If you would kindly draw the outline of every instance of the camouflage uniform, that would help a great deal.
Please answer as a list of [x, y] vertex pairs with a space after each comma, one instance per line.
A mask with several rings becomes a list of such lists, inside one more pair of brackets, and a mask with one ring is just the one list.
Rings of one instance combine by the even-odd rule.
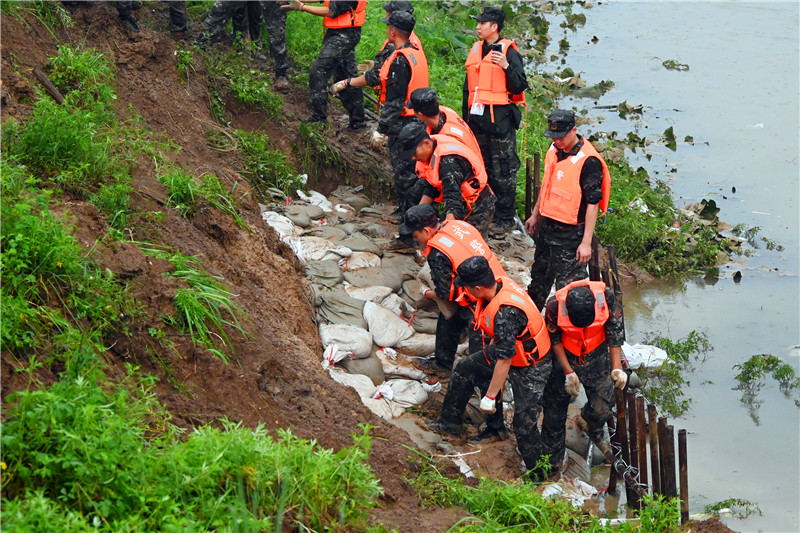
[[280, 5], [275, 0], [264, 0], [261, 2], [264, 26], [267, 28], [269, 43], [269, 51], [274, 63], [275, 78], [282, 78], [287, 76], [288, 69], [286, 35], [286, 21], [287, 13], [280, 9]]
[[[501, 306], [496, 315], [493, 343], [487, 342], [475, 350], [470, 346], [471, 354], [460, 361], [454, 370], [443, 402], [440, 420], [447, 424], [461, 425], [463, 411], [476, 386], [484, 396], [491, 381], [496, 359], [509, 359], [516, 354], [515, 339], [526, 330], [527, 319], [523, 311], [510, 306]], [[538, 461], [542, 450], [542, 443], [538, 427], [538, 420], [541, 409], [542, 395], [552, 368], [551, 356], [546, 356], [543, 360], [526, 367], [511, 366], [508, 375], [514, 397], [514, 414], [513, 425], [519, 451], [528, 470], [532, 470]], [[498, 395], [496, 412], [486, 417], [487, 427], [495, 433], [505, 432], [505, 427], [502, 412], [502, 395]], [[525, 348], [533, 348], [532, 343]]]
[[[495, 206], [496, 198], [490, 189], [486, 187], [482, 190], [478, 199], [473, 206], [472, 211], [469, 212], [463, 198], [461, 187], [462, 183], [473, 178], [474, 174], [470, 162], [465, 158], [458, 155], [447, 155], [442, 157], [439, 166], [439, 177], [441, 181], [444, 209], [444, 214], [452, 214], [457, 220], [464, 220], [477, 228], [485, 239], [487, 235], [489, 225], [495, 212]], [[423, 193], [433, 198], [438, 197], [439, 191], [422, 179], [427, 186]]]
[[[622, 319], [622, 305], [617, 303], [611, 288], [605, 288], [605, 296], [610, 312], [609, 317], [604, 326], [606, 341], [585, 356], [579, 357], [565, 350], [568, 362], [577, 375], [586, 393], [587, 401], [582, 410], [581, 415], [588, 425], [591, 438], [602, 437], [604, 424], [613, 413], [615, 404], [614, 385], [610, 375], [611, 369], [609, 346], [622, 346], [625, 339], [624, 327]], [[554, 357], [552, 373], [545, 389], [542, 404], [544, 415], [542, 427], [543, 453], [551, 456], [550, 461], [553, 466], [557, 467], [563, 459], [565, 447], [567, 409], [572, 398], [565, 389], [565, 378], [563, 369]], [[545, 321], [553, 345], [561, 343], [562, 331], [558, 326], [558, 303], [554, 296], [547, 301]]]
[[[590, 157], [585, 162], [581, 172], [580, 181], [582, 196], [577, 225], [567, 224], [542, 216], [534, 237], [535, 247], [534, 259], [531, 269], [531, 281], [527, 291], [538, 308], [542, 308], [555, 281], [556, 291], [574, 281], [588, 278], [587, 265], [580, 265], [576, 257], [577, 249], [583, 239], [585, 227], [584, 223], [587, 204], [598, 204], [602, 199], [602, 165], [596, 157]], [[558, 150], [556, 158], [560, 161], [570, 155], [578, 154], [583, 145], [583, 138], [578, 135], [578, 141], [569, 153]]]
[[[516, 176], [520, 166], [516, 143], [516, 133], [521, 121], [521, 113], [516, 103], [493, 106], [494, 122], [491, 117], [490, 106], [485, 106], [483, 115], [470, 114], [469, 89], [468, 83], [465, 78], [462, 105], [462, 117], [468, 122], [479, 144], [488, 177], [488, 183], [497, 198], [497, 203], [494, 218], [497, 225], [504, 227], [512, 226], [516, 212]], [[512, 94], [520, 94], [528, 88], [528, 84], [521, 55], [510, 46], [506, 57], [510, 66], [505, 70], [507, 91]], [[490, 46], [484, 41], [482, 47], [482, 56], [490, 52]]]
[[[388, 147], [394, 176], [396, 200], [400, 216], [412, 205], [411, 192], [418, 180], [415, 170], [415, 162], [402, 151], [396, 139], [404, 126], [417, 120], [414, 116], [402, 116], [405, 105], [412, 74], [410, 65], [404, 55], [398, 53], [392, 62], [387, 75], [385, 101], [381, 106], [381, 110], [377, 131], [388, 136]], [[373, 77], [369, 72], [365, 74], [368, 83], [374, 81]], [[406, 42], [400, 48], [414, 48], [410, 42]], [[376, 76], [377, 85], [381, 85], [380, 78]], [[390, 45], [393, 52], [394, 47]]]
[[[472, 308], [459, 305], [456, 313], [449, 320], [440, 312], [437, 322], [435, 345], [435, 359], [440, 366], [448, 369], [452, 368], [460, 339], [466, 328], [474, 321], [474, 317]], [[442, 252], [435, 248], [431, 248], [427, 258], [431, 271], [431, 278], [434, 284], [434, 290], [438, 298], [446, 301], [450, 301], [450, 287], [455, 274], [451, 260]], [[475, 336], [480, 342], [480, 337], [475, 334], [474, 329], [470, 326], [470, 339], [471, 349]]]
[[[169, 9], [170, 13], [169, 22], [169, 31], [173, 33], [184, 32], [188, 30], [186, 15], [186, 7], [185, 0], [178, 0], [174, 1], [169, 1]], [[131, 18], [134, 5], [134, 1], [126, 1], [124, 0], [115, 2], [120, 18], [125, 19]]]
[[[321, 49], [310, 69], [309, 84], [311, 94], [312, 122], [323, 122], [327, 120], [328, 91], [328, 83], [332, 76], [336, 81], [358, 76], [354, 51], [361, 38], [361, 27], [351, 27], [349, 28], [326, 28]], [[350, 127], [355, 128], [363, 127], [365, 120], [363, 93], [361, 87], [349, 87], [337, 93], [349, 115]], [[358, 1], [333, 0], [329, 3], [330, 17], [335, 18], [356, 8]]]
[[200, 45], [217, 40], [228, 20], [232, 19], [233, 29], [238, 38], [243, 38], [249, 34], [251, 39], [260, 45], [261, 8], [258, 1], [238, 1], [216, 0], [203, 22], [203, 30], [195, 42]]

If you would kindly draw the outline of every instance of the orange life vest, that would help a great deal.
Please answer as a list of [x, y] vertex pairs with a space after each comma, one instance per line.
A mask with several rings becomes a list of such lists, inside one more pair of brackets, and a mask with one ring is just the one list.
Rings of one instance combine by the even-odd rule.
[[[562, 343], [564, 348], [572, 354], [579, 357], [586, 355], [606, 341], [604, 326], [610, 315], [604, 292], [606, 287], [602, 281], [576, 280], [558, 291], [554, 294], [558, 304], [558, 316], [557, 323], [562, 332]], [[571, 323], [568, 315], [566, 303], [567, 294], [573, 287], [585, 286], [589, 287], [595, 297], [595, 318], [591, 325], [584, 328], [578, 328]]]
[[474, 256], [481, 256], [487, 259], [495, 277], [506, 276], [504, 269], [477, 229], [469, 223], [458, 220], [443, 221], [441, 228], [437, 232], [428, 242], [423, 254], [427, 257], [432, 247], [444, 253], [450, 259], [453, 270], [450, 281], [449, 300], [458, 302], [462, 306], [469, 306], [471, 298], [463, 288], [454, 286], [453, 281], [457, 274], [457, 269], [463, 261]]
[[[467, 83], [469, 90], [469, 96], [468, 105], [472, 106], [475, 102], [490, 106], [491, 117], [494, 123], [493, 106], [513, 103], [527, 106], [524, 93], [516, 94], [510, 94], [507, 90], [505, 71], [498, 65], [491, 61], [491, 51], [483, 57], [482, 50], [484, 41], [482, 40], [474, 43], [467, 58], [465, 65], [467, 72]], [[516, 44], [508, 39], [501, 39], [495, 42], [503, 47], [503, 52], [507, 57], [509, 46], [518, 51]]]
[[422, 163], [422, 170], [419, 174], [431, 185], [438, 190], [439, 194], [435, 201], [441, 202], [443, 198], [443, 188], [439, 173], [439, 168], [441, 157], [452, 155], [458, 155], [468, 160], [472, 168], [474, 177], [461, 183], [462, 198], [470, 213], [480, 194], [487, 184], [488, 178], [480, 152], [476, 153], [454, 137], [440, 134], [430, 136], [436, 143], [436, 147], [428, 163]]
[[524, 312], [528, 320], [526, 328], [521, 337], [527, 332], [537, 345], [529, 352], [524, 349], [522, 340], [518, 336], [515, 342], [516, 352], [511, 361], [512, 366], [523, 367], [539, 361], [548, 354], [551, 344], [543, 317], [526, 291], [517, 285], [512, 279], [505, 277], [498, 277], [497, 281], [502, 283], [502, 287], [484, 308], [480, 300], [475, 311], [475, 328], [481, 330], [490, 338], [494, 338], [494, 320], [497, 312], [502, 305], [506, 305], [516, 307]]
[[[429, 81], [428, 63], [425, 54], [420, 50], [410, 47], [395, 50], [385, 61], [379, 71], [379, 75], [381, 84], [380, 91], [380, 95], [378, 107], [386, 101], [386, 85], [391, 65], [398, 53], [405, 56], [411, 68], [411, 78], [409, 82], [404, 102], [408, 101], [412, 92], [417, 89], [428, 87]], [[404, 106], [401, 116], [415, 116], [415, 112], [409, 109]]]
[[[412, 31], [409, 37], [409, 42], [414, 46], [421, 52], [424, 53], [423, 48], [418, 36]], [[389, 43], [389, 39], [386, 39], [381, 49], [384, 50]]]
[[[439, 111], [446, 116], [446, 121], [437, 135], [447, 135], [457, 139], [473, 152], [481, 157], [481, 150], [474, 134], [469, 126], [455, 110], [445, 106], [440, 106]], [[433, 131], [429, 125], [426, 129], [430, 135]]]
[[578, 153], [567, 157], [559, 162], [556, 157], [557, 149], [552, 143], [546, 154], [545, 161], [545, 169], [542, 181], [540, 206], [539, 210], [541, 215], [567, 224], [577, 224], [582, 195], [580, 180], [581, 171], [587, 158], [593, 156], [598, 158], [602, 164], [603, 174], [601, 189], [603, 197], [598, 206], [598, 216], [604, 216], [608, 206], [611, 189], [611, 182], [610, 173], [605, 162], [590, 142], [584, 138], [582, 147]]
[[[356, 27], [360, 27], [364, 25], [366, 18], [366, 0], [359, 0], [356, 9], [345, 13], [335, 18], [327, 17], [323, 17], [323, 24], [325, 28], [332, 29], [336, 29]], [[324, 0], [324, 6], [329, 9], [330, 0]]]

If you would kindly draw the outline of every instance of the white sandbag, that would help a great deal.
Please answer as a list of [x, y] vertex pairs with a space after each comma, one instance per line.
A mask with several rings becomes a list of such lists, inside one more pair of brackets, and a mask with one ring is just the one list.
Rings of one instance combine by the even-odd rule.
[[393, 346], [397, 343], [408, 338], [414, 333], [414, 329], [401, 318], [390, 310], [380, 305], [367, 301], [364, 306], [364, 318], [369, 326], [369, 330], [373, 337], [373, 341], [380, 347]]
[[304, 237], [293, 238], [289, 237], [285, 242], [290, 246], [302, 264], [309, 261], [338, 260], [344, 257], [348, 257], [352, 254], [352, 250], [344, 246], [338, 245], [328, 240], [312, 236], [302, 236]]
[[391, 348], [386, 348], [375, 351], [376, 356], [380, 359], [386, 376], [402, 377], [415, 380], [426, 380], [427, 376], [423, 371], [415, 367], [409, 358], [403, 355], [398, 353]]
[[405, 412], [405, 408], [396, 402], [384, 398], [374, 399], [362, 399], [362, 402], [375, 414], [383, 419], [388, 420], [401, 416]]
[[527, 289], [531, 281], [530, 268], [525, 266], [523, 263], [515, 259], [507, 259], [498, 255], [499, 261], [509, 277], [524, 289]]
[[418, 271], [416, 278], [417, 282], [422, 286], [433, 289], [435, 287], [431, 275], [430, 266], [426, 261], [422, 268]]
[[392, 400], [405, 408], [424, 403], [428, 400], [428, 395], [421, 382], [409, 379], [393, 379], [386, 382], [391, 388], [394, 394]]
[[365, 268], [372, 268], [379, 267], [381, 263], [381, 258], [377, 255], [371, 252], [353, 251], [349, 257], [343, 258], [338, 262], [343, 271], [353, 271]]
[[433, 354], [435, 350], [435, 334], [428, 334], [415, 332], [416, 333], [407, 339], [397, 343], [394, 347], [397, 351], [405, 355], [423, 357]]
[[281, 240], [285, 242], [287, 237], [299, 237], [302, 231], [288, 218], [274, 211], [264, 211], [262, 214], [262, 219], [277, 232]]
[[350, 353], [349, 357], [358, 359], [368, 357], [372, 351], [373, 337], [370, 332], [358, 326], [347, 324], [321, 324], [319, 327], [320, 338], [323, 344], [326, 348], [331, 345], [336, 344], [341, 351]]
[[652, 345], [645, 345], [637, 343], [631, 346], [626, 342], [622, 345], [623, 358], [627, 360], [628, 367], [633, 370], [637, 369], [643, 366], [648, 369], [658, 369], [665, 363], [668, 358], [667, 354], [664, 350]]
[[354, 298], [371, 302], [378, 303], [382, 302], [386, 297], [393, 293], [391, 287], [379, 286], [358, 287], [345, 282], [344, 281], [343, 285], [347, 294]]
[[338, 362], [339, 362], [345, 359], [349, 356], [350, 352], [339, 349], [338, 345], [334, 343], [326, 347], [323, 354], [322, 366], [324, 370], [327, 370]]
[[380, 305], [390, 310], [397, 315], [402, 318], [404, 317], [404, 314], [408, 307], [406, 302], [399, 296], [397, 294], [391, 293], [387, 297], [380, 301]]
[[358, 393], [362, 401], [371, 399], [377, 388], [372, 382], [370, 378], [364, 375], [355, 374], [351, 374], [340, 368], [333, 367], [328, 370], [331, 378], [341, 384], [354, 388]]
[[300, 190], [297, 190], [296, 193], [301, 199], [310, 204], [318, 206], [326, 213], [331, 213], [333, 210], [333, 204], [322, 194], [316, 191], [311, 191], [307, 194]]

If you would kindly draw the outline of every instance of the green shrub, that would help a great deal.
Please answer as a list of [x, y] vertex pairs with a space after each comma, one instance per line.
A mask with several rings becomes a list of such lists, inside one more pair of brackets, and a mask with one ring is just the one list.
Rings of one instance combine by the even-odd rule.
[[266, 188], [275, 187], [288, 194], [299, 188], [303, 188], [304, 184], [300, 180], [294, 167], [286, 161], [286, 155], [275, 147], [266, 135], [242, 130], [236, 130], [235, 135], [239, 151], [244, 159], [244, 167], [242, 173], [262, 196], [266, 198]]
[[[110, 111], [116, 96], [112, 85], [113, 73], [112, 67], [103, 54], [92, 49], [84, 51], [67, 45], [60, 45], [58, 49], [58, 54], [49, 60], [51, 68], [50, 79], [59, 90], [66, 96], [72, 96], [70, 104], [100, 112]], [[105, 115], [108, 120], [110, 115]]]
[[199, 207], [202, 196], [198, 184], [193, 176], [178, 168], [175, 168], [160, 176], [159, 180], [167, 187], [168, 193], [167, 205], [177, 210], [183, 217], [188, 218], [193, 217]]
[[127, 220], [127, 216], [130, 210], [130, 195], [134, 188], [130, 184], [131, 180], [129, 175], [120, 175], [114, 182], [101, 184], [98, 191], [90, 196], [89, 201], [96, 206], [102, 212], [108, 216], [109, 221], [109, 225], [113, 228], [120, 230], [125, 227]]

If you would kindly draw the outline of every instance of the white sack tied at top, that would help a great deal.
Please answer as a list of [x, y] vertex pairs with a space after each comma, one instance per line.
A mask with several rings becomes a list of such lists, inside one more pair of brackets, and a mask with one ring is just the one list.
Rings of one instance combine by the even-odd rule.
[[285, 242], [290, 246], [300, 262], [332, 260], [338, 261], [353, 254], [352, 250], [345, 246], [338, 245], [328, 240], [319, 237], [311, 236], [304, 236], [295, 238], [289, 237]]
[[300, 199], [312, 205], [315, 205], [321, 208], [326, 214], [331, 213], [334, 209], [333, 204], [322, 194], [316, 191], [311, 191], [307, 194], [300, 190], [297, 190], [296, 193]]
[[368, 357], [372, 351], [373, 337], [370, 332], [358, 326], [347, 324], [321, 324], [319, 327], [320, 338], [324, 347], [328, 347], [335, 344], [340, 352], [344, 352], [348, 357], [360, 359]]
[[296, 238], [300, 236], [302, 232], [290, 219], [283, 215], [273, 211], [264, 211], [262, 214], [262, 219], [278, 233], [280, 239], [284, 242], [289, 238]]
[[399, 316], [392, 311], [380, 305], [367, 301], [365, 303], [363, 312], [364, 318], [368, 325], [374, 341], [379, 347], [390, 347], [395, 345], [399, 342], [408, 338], [416, 331]]

